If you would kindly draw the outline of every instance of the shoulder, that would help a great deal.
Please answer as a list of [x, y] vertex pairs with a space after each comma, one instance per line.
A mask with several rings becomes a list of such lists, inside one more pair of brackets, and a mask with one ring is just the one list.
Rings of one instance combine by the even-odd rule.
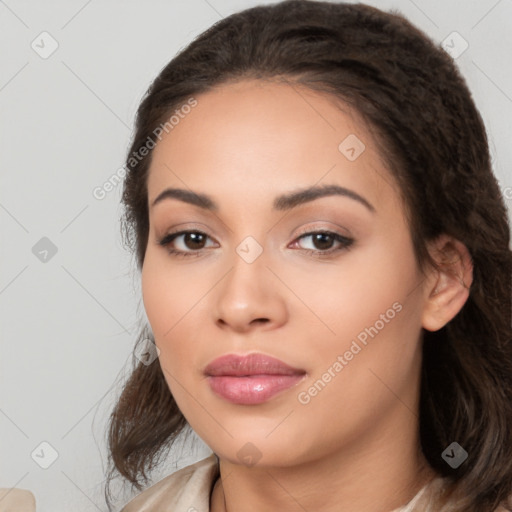
[[121, 512], [148, 512], [157, 510], [161, 512], [208, 512], [210, 495], [213, 484], [219, 475], [216, 454], [212, 454], [196, 463], [179, 470], [146, 489], [124, 506]]

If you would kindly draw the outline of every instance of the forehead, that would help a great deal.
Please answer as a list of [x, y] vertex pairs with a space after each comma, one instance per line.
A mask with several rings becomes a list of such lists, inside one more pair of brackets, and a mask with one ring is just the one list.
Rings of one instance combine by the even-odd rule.
[[334, 183], [362, 192], [375, 205], [385, 194], [397, 196], [396, 186], [387, 170], [368, 129], [355, 112], [330, 95], [311, 90], [296, 84], [245, 80], [223, 85], [196, 97], [197, 105], [178, 120], [156, 145], [148, 178], [148, 193], [150, 202], [163, 188], [172, 186], [207, 191], [211, 195], [221, 198], [231, 191], [244, 201], [258, 197], [267, 203], [268, 195], [323, 183]]

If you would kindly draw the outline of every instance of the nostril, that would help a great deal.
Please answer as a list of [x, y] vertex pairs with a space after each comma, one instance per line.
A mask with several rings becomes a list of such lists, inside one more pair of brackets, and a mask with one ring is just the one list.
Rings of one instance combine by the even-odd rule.
[[254, 322], [265, 323], [269, 321], [269, 319], [265, 318], [259, 318], [254, 320], [250, 323]]

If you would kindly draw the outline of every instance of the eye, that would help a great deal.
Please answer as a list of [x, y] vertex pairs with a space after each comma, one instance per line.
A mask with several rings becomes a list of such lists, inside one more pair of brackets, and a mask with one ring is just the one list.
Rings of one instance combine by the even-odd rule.
[[[175, 233], [171, 233], [167, 235], [157, 243], [162, 246], [167, 248], [168, 252], [175, 256], [185, 257], [188, 256], [198, 256], [201, 250], [205, 248], [205, 243], [206, 239], [210, 238], [205, 232], [197, 231], [180, 231]], [[181, 245], [181, 248], [176, 248], [172, 246], [175, 242], [176, 239], [179, 243], [176, 245]]]
[[308, 252], [319, 255], [329, 255], [339, 251], [348, 249], [353, 244], [354, 240], [335, 232], [321, 230], [319, 231], [312, 231], [302, 234], [297, 240], [296, 244], [303, 240], [310, 238], [313, 248], [301, 247]]

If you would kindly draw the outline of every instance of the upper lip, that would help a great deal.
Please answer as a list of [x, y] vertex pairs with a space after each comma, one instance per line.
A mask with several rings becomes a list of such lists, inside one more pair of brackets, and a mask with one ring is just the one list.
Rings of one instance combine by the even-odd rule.
[[238, 376], [261, 375], [297, 375], [306, 374], [305, 370], [294, 368], [275, 358], [259, 353], [252, 353], [247, 355], [227, 354], [217, 358], [208, 364], [203, 372], [209, 376]]

